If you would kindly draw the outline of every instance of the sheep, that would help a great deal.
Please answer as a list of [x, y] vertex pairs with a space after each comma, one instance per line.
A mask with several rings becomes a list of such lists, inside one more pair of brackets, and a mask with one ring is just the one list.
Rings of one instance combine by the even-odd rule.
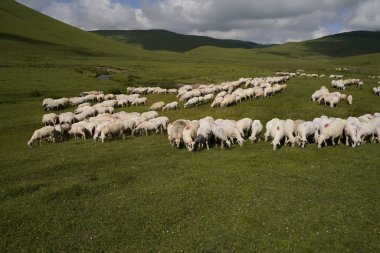
[[184, 143], [186, 147], [189, 151], [193, 151], [195, 142], [194, 141], [197, 135], [197, 129], [198, 131], [200, 124], [198, 123], [200, 122], [195, 120], [188, 123], [187, 123], [183, 130], [182, 134], [182, 138]]
[[338, 144], [340, 143], [340, 139], [343, 133], [345, 124], [345, 121], [341, 119], [337, 118], [332, 121], [331, 122], [326, 124], [322, 127], [321, 132], [318, 138], [318, 148], [321, 148], [321, 143], [327, 141], [325, 140], [331, 139], [333, 146], [335, 146], [335, 142], [336, 138], [338, 140]]
[[102, 107], [104, 106], [96, 108], [96, 113], [99, 114], [107, 113], [111, 114], [113, 113], [115, 109], [112, 107]]
[[100, 137], [100, 138], [103, 144], [106, 138], [108, 139], [115, 135], [119, 137], [123, 135], [123, 125], [119, 122], [113, 122], [104, 126], [104, 127], [101, 132]]
[[357, 131], [359, 127], [360, 123], [359, 119], [354, 117], [349, 117], [346, 121], [345, 128], [344, 126], [344, 131], [346, 138], [346, 146], [349, 146], [351, 139], [352, 147], [355, 147], [358, 143], [357, 135]]
[[59, 110], [65, 108], [69, 106], [69, 99], [67, 98], [59, 98], [61, 99], [56, 99], [49, 102], [48, 103], [44, 108], [44, 110]]
[[76, 140], [78, 136], [81, 136], [82, 139], [86, 139], [86, 133], [87, 131], [86, 126], [87, 122], [83, 121], [82, 121], [75, 123], [71, 125], [71, 128], [68, 133], [73, 136]]
[[217, 99], [216, 97], [211, 105], [212, 108], [217, 107], [219, 107], [223, 101], [225, 99], [222, 97], [217, 97]]
[[155, 126], [156, 132], [157, 134], [159, 129], [161, 133], [161, 134], [165, 131], [167, 130], [168, 122], [169, 124], [169, 119], [166, 117], [161, 116], [161, 117], [154, 118], [150, 120]]
[[158, 117], [158, 113], [155, 111], [148, 111], [150, 112], [145, 112], [141, 114], [141, 116], [145, 121], [146, 119], [146, 121], [151, 119], [156, 118]]
[[188, 122], [187, 120], [183, 120], [179, 119], [181, 120], [177, 120], [170, 124], [169, 125], [167, 129], [168, 133], [168, 137], [169, 141], [172, 145], [173, 147], [174, 145], [178, 148], [180, 148], [183, 141], [182, 138], [183, 129], [185, 128]]
[[84, 110], [79, 114], [75, 115], [75, 120], [78, 121], [83, 121], [84, 119], [88, 119], [89, 117], [96, 116], [97, 112], [95, 108], [89, 107], [91, 108], [88, 108]]
[[315, 124], [309, 120], [298, 125], [297, 132], [297, 142], [300, 147], [305, 148], [306, 143], [309, 143], [308, 139], [310, 136], [314, 136], [315, 132]]
[[74, 123], [75, 121], [75, 117], [74, 113], [70, 112], [67, 112], [59, 114], [59, 124], [70, 124], [70, 125]]
[[45, 126], [41, 128], [36, 130], [35, 130], [32, 136], [28, 142], [27, 143], [28, 147], [32, 147], [34, 142], [38, 141], [40, 146], [43, 139], [45, 139], [50, 138], [55, 130], [56, 129], [52, 126]]
[[380, 122], [379, 120], [375, 119], [371, 119], [370, 121], [366, 122], [361, 122], [358, 127], [357, 134], [357, 136], [358, 144], [362, 144], [365, 143], [366, 139], [369, 139], [369, 142], [373, 142], [375, 140], [375, 136], [377, 132], [377, 126], [375, 123], [376, 121]]
[[352, 105], [353, 98], [352, 95], [348, 95], [347, 97], [347, 101], [349, 105]]
[[155, 130], [157, 132], [159, 127], [158, 125], [153, 122], [154, 121], [148, 120], [150, 121], [144, 121], [142, 122], [133, 130], [132, 135], [136, 135], [136, 133], [142, 132], [148, 135], [148, 132], [151, 131]]
[[231, 147], [231, 142], [228, 137], [227, 134], [225, 127], [223, 124], [223, 122], [220, 123], [216, 122], [211, 122], [211, 128], [212, 132], [216, 139], [217, 141], [218, 139], [221, 143], [221, 147], [223, 150], [224, 146], [224, 143], [226, 143], [228, 147]]
[[197, 107], [199, 101], [199, 97], [194, 97], [190, 99], [184, 104], [184, 108], [189, 108], [194, 106]]
[[45, 111], [47, 106], [47, 105], [54, 100], [51, 98], [45, 98], [42, 103], [42, 106]]
[[50, 114], [45, 114], [43, 115], [41, 123], [46, 126], [49, 125], [55, 125], [59, 123], [59, 117], [54, 113], [48, 113]]
[[236, 122], [236, 126], [239, 130], [239, 131], [243, 133], [243, 137], [250, 135], [251, 129], [251, 127], [253, 120], [249, 118], [244, 118]]
[[151, 105], [151, 108], [150, 106], [149, 111], [154, 111], [161, 110], [165, 107], [165, 103], [161, 101], [159, 102], [157, 102]]
[[96, 126], [93, 136], [93, 140], [96, 141], [100, 135], [104, 127], [110, 123], [110, 121], [105, 121], [101, 123]]
[[280, 120], [277, 118], [270, 120], [270, 124], [269, 121], [266, 126], [265, 140], [268, 140], [268, 137], [271, 136], [272, 138], [272, 142], [273, 150], [276, 150], [277, 148], [281, 143], [285, 136], [285, 122], [284, 120]]
[[140, 105], [146, 105], [147, 103], [147, 98], [143, 97], [141, 98], [137, 98], [132, 102], [132, 106], [137, 105], [135, 106]]
[[260, 121], [261, 120], [253, 120], [253, 121], [251, 125], [251, 137], [250, 135], [249, 139], [252, 143], [256, 141], [256, 140], [260, 140], [259, 136], [263, 128], [263, 126]]
[[209, 142], [212, 135], [211, 123], [215, 120], [211, 117], [206, 117], [204, 118], [199, 120], [199, 123], [200, 125], [197, 131], [197, 136], [194, 142], [194, 146], [198, 148], [198, 149], [203, 148], [203, 146], [205, 143], [208, 151], [209, 149]]
[[230, 143], [234, 143], [235, 140], [235, 138], [239, 145], [240, 146], [242, 146], [244, 142], [244, 139], [242, 138], [244, 134], [243, 132], [239, 130], [236, 126], [236, 122], [235, 121], [227, 120], [223, 120], [221, 125], [224, 129], [228, 139], [232, 142]]
[[114, 100], [115, 99], [115, 95], [113, 94], [107, 94], [104, 96], [104, 100]]
[[85, 98], [81, 97], [73, 97], [69, 98], [70, 107], [71, 106], [77, 106], [86, 102]]
[[295, 131], [294, 121], [290, 119], [286, 119], [285, 122], [285, 144], [290, 143], [293, 148], [295, 144], [296, 143], [296, 139], [294, 135]]
[[178, 110], [178, 102], [176, 101], [169, 103], [165, 105], [162, 109], [162, 111], [173, 110]]

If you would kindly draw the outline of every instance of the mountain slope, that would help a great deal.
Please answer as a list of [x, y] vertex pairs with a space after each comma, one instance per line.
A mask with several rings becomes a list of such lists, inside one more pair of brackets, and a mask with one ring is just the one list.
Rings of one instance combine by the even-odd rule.
[[95, 34], [84, 31], [61, 22], [49, 17], [12, 0], [0, 0], [0, 44], [3, 49], [7, 48], [9, 52], [13, 50], [28, 53], [33, 53], [33, 49], [39, 49], [42, 44], [46, 48], [43, 50], [52, 50], [58, 51], [62, 50], [66, 52], [70, 51], [77, 54], [106, 54], [110, 55], [124, 53], [129, 53], [137, 51], [144, 51], [135, 47], [114, 41]]
[[100, 30], [92, 32], [112, 39], [130, 44], [134, 44], [139, 45], [143, 48], [149, 50], [162, 50], [180, 52], [184, 52], [203, 46], [211, 46], [225, 48], [242, 48], [249, 49], [266, 47], [263, 45], [246, 41], [237, 40], [217, 39], [209, 37], [192, 35], [185, 35], [163, 30]]
[[317, 39], [300, 42], [292, 42], [274, 46], [261, 51], [284, 56], [295, 57], [305, 57], [313, 55], [318, 55], [332, 57], [346, 57], [380, 53], [380, 32], [362, 31], [354, 31], [352, 32], [346, 32], [328, 36]]

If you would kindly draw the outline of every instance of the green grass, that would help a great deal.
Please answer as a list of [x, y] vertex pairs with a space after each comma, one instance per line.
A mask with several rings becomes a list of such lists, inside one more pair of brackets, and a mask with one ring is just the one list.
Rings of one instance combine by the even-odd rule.
[[[218, 118], [239, 119], [245, 117], [259, 119], [264, 123], [273, 117], [309, 120], [322, 115], [338, 117], [358, 116], [367, 113], [380, 112], [380, 99], [370, 92], [378, 80], [368, 79], [368, 75], [379, 75], [380, 54], [371, 54], [336, 58], [299, 48], [295, 43], [264, 49], [224, 49], [212, 47], [201, 47], [182, 54], [166, 52], [150, 52], [76, 30], [80, 35], [76, 41], [72, 39], [73, 29], [29, 10], [12, 1], [1, 1], [0, 30], [0, 218], [0, 252], [242, 252], [380, 252], [380, 211], [379, 194], [380, 169], [379, 144], [367, 144], [353, 149], [343, 145], [318, 149], [313, 143], [305, 149], [285, 147], [273, 152], [270, 143], [262, 142], [254, 144], [246, 142], [243, 147], [234, 146], [228, 150], [213, 148], [209, 151], [193, 152], [172, 148], [165, 135], [156, 135], [116, 140], [102, 144], [87, 140], [73, 140], [57, 144], [44, 143], [31, 149], [25, 145], [35, 129], [39, 128], [42, 115], [41, 101], [45, 97], [76, 96], [84, 90], [125, 91], [127, 86], [145, 86], [159, 84], [168, 88], [178, 83], [218, 83], [243, 77], [268, 76], [279, 70], [288, 71], [303, 69], [310, 73], [332, 74], [336, 66], [352, 66], [356, 72], [342, 72], [347, 77], [358, 77], [366, 83], [362, 89], [350, 87], [344, 92], [354, 96], [353, 106], [343, 103], [333, 109], [313, 103], [309, 99], [311, 94], [322, 85], [329, 86], [329, 78], [294, 78], [289, 81], [287, 92], [270, 98], [245, 102], [234, 107], [211, 109], [209, 104], [190, 109], [160, 113], [173, 120], [181, 118], [196, 119], [209, 115]], [[110, 66], [124, 68], [126, 72], [113, 75], [110, 81], [96, 81], [96, 66]], [[160, 100], [170, 102], [175, 99], [175, 95], [148, 95], [148, 106], [122, 109], [129, 111], [146, 111], [151, 104]], [[54, 40], [53, 28], [64, 36]], [[41, 35], [41, 27], [50, 32]], [[14, 18], [23, 14], [24, 21]]]

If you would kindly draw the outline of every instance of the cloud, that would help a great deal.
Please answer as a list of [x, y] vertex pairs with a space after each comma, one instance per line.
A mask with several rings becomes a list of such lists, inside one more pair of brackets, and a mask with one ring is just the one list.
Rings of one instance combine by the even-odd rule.
[[[380, 29], [380, 15], [378, 11], [380, 7], [380, 0], [264, 0], [149, 0], [62, 0], [18, 0], [23, 3], [37, 9], [50, 16], [86, 30], [105, 29], [165, 29], [186, 34], [204, 35], [219, 38], [223, 38], [249, 40], [260, 43], [278, 43], [290, 41], [297, 41], [314, 38], [345, 30], [361, 29], [368, 30]], [[45, 1], [45, 5], [40, 3]]]

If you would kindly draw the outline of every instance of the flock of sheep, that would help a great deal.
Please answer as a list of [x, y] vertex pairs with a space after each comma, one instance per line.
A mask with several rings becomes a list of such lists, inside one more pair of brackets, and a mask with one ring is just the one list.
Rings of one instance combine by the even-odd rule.
[[[79, 97], [54, 99], [48, 98], [43, 100], [42, 106], [44, 110], [59, 110], [75, 106], [74, 112], [50, 113], [43, 115], [42, 120], [43, 127], [35, 131], [28, 143], [30, 147], [36, 142], [44, 140], [51, 142], [59, 142], [67, 140], [71, 137], [76, 138], [92, 138], [96, 141], [104, 142], [109, 139], [153, 133], [167, 133], [170, 143], [178, 148], [185, 147], [190, 151], [197, 150], [214, 145], [223, 147], [229, 147], [236, 143], [243, 145], [244, 141], [248, 139], [252, 142], [259, 140], [263, 126], [260, 121], [247, 118], [236, 121], [225, 119], [214, 120], [211, 116], [198, 120], [179, 120], [169, 123], [168, 117], [159, 117], [157, 111], [179, 110], [179, 102], [175, 101], [168, 103], [161, 101], [151, 104], [148, 112], [140, 113], [115, 112], [115, 108], [138, 105], [147, 105], [147, 98], [140, 95], [147, 94], [175, 94], [179, 101], [183, 102], [185, 108], [194, 107], [204, 103], [212, 102], [211, 107], [226, 107], [247, 100], [255, 98], [264, 98], [286, 90], [287, 86], [286, 81], [295, 76], [318, 77], [324, 77], [324, 75], [299, 73], [279, 72], [274, 77], [254, 78], [241, 78], [236, 81], [222, 83], [218, 85], [204, 85], [194, 88], [190, 85], [185, 85], [177, 89], [166, 89], [158, 87], [127, 87], [127, 94], [105, 94], [101, 91], [82, 92]], [[347, 145], [357, 146], [363, 144], [366, 140], [380, 142], [380, 116], [378, 112], [373, 115], [364, 115], [358, 118], [338, 119], [323, 116], [312, 121], [271, 119], [266, 125], [265, 140], [272, 139], [273, 150], [282, 145], [288, 145], [305, 147], [306, 143], [316, 142], [320, 148], [329, 139], [334, 146], [336, 140], [345, 140]], [[352, 105], [352, 96], [336, 92], [331, 92], [323, 85], [319, 90], [313, 93], [311, 97], [313, 101], [334, 107], [340, 102], [345, 100]], [[358, 79], [349, 79], [343, 80], [341, 75], [330, 75], [329, 78], [340, 78], [331, 82], [332, 87], [344, 90], [349, 85], [361, 86], [363, 82]], [[380, 86], [372, 88], [375, 94], [380, 96]]]
[[[275, 118], [266, 123], [266, 130], [264, 137], [264, 141], [271, 141], [274, 150], [281, 146], [286, 145], [305, 147], [307, 143], [316, 143], [320, 149], [324, 145], [330, 144], [334, 146], [342, 141], [348, 146], [354, 147], [369, 142], [375, 142], [380, 143], [380, 112], [373, 115], [368, 114], [358, 117], [351, 117], [344, 119], [322, 116], [311, 121], [297, 120], [293, 120], [289, 119], [283, 120]], [[237, 121], [225, 119], [216, 119], [208, 116], [199, 120], [189, 120], [181, 119], [170, 123], [167, 129], [169, 142], [174, 146], [178, 148], [185, 147], [190, 151], [200, 150], [205, 148], [209, 149], [210, 146], [231, 147], [231, 145], [236, 143], [242, 146], [245, 140], [249, 139], [252, 143], [260, 140], [260, 135], [264, 127], [259, 120], [254, 120], [246, 118]]]
[[345, 100], [347, 101], [349, 105], [351, 105], [353, 101], [353, 99], [352, 95], [349, 95], [343, 94], [339, 92], [334, 92], [330, 93], [328, 89], [324, 86], [321, 87], [321, 88], [316, 91], [312, 94], [311, 99], [314, 102], [318, 102], [319, 104], [324, 103], [324, 105], [328, 105], [332, 108], [336, 107], [338, 103]]

